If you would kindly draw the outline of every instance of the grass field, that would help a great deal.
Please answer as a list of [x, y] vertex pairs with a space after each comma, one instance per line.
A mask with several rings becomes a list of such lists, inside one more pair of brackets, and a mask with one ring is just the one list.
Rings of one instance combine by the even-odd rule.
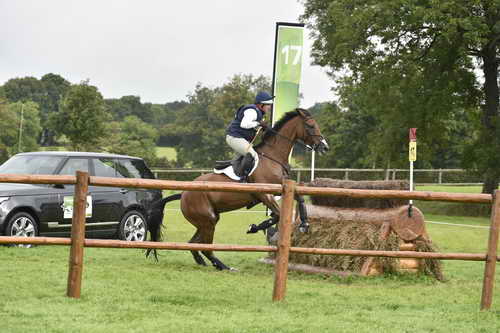
[[426, 191], [441, 192], [464, 193], [481, 193], [483, 187], [479, 186], [459, 186], [445, 185], [441, 185], [435, 184], [437, 185], [417, 185], [416, 188], [417, 191]]
[[177, 154], [175, 148], [171, 147], [163, 147], [157, 146], [156, 149], [156, 156], [160, 158], [165, 157], [169, 160], [174, 161], [177, 159]]
[[[196, 266], [188, 252], [162, 252], [159, 263], [144, 258], [142, 251], [121, 249], [85, 249], [85, 260], [81, 299], [65, 298], [69, 247], [40, 246], [33, 249], [23, 249], [0, 247], [0, 261], [2, 265], [0, 296], [0, 331], [9, 332], [277, 332], [500, 332], [500, 282], [498, 268], [492, 311], [482, 313], [479, 309], [484, 264], [479, 262], [448, 261], [443, 264], [446, 282], [442, 283], [429, 278], [409, 275], [394, 275], [367, 278], [361, 277], [340, 278], [308, 275], [291, 272], [288, 280], [286, 301], [279, 304], [272, 303], [273, 268], [256, 262], [264, 253], [219, 252], [218, 257], [227, 264], [238, 268], [240, 272], [219, 272], [210, 267]], [[434, 242], [444, 252], [485, 252], [488, 233], [487, 229], [428, 224], [427, 228]], [[224, 214], [217, 229], [215, 242], [233, 244], [266, 244], [263, 235], [245, 235], [248, 224], [261, 221], [264, 217], [262, 213], [239, 212]], [[184, 242], [192, 236], [193, 228], [183, 219], [174, 202], [166, 208], [166, 240]], [[459, 222], [474, 225], [488, 225], [488, 218], [464, 218]], [[429, 219], [450, 222], [457, 222], [442, 216], [430, 216]]]

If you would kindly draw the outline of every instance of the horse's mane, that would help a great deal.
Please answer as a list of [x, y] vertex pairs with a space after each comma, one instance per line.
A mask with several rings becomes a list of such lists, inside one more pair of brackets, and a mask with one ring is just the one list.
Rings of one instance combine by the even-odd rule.
[[266, 141], [276, 136], [276, 134], [287, 122], [296, 117], [300, 115], [299, 110], [307, 117], [309, 117], [312, 115], [307, 110], [299, 108], [295, 109], [286, 113], [277, 121], [273, 127], [272, 126], [273, 131], [266, 131], [263, 136], [261, 142], [253, 148], [258, 148], [264, 145]]

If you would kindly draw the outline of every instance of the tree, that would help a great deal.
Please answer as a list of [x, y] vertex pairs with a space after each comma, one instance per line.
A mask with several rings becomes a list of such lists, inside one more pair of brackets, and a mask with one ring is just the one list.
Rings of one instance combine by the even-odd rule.
[[[2, 120], [0, 123], [0, 163], [2, 163], [11, 156], [16, 153], [24, 151], [35, 151], [39, 149], [36, 139], [41, 131], [38, 105], [33, 102], [25, 102], [7, 103], [7, 101], [0, 99], [0, 117]], [[21, 125], [21, 118], [22, 120], [22, 128]]]
[[12, 109], [8, 107], [7, 101], [3, 99], [0, 99], [0, 119], [3, 119], [0, 123], [0, 163], [2, 163], [10, 157], [13, 151], [13, 147], [17, 141], [16, 136], [18, 132], [18, 128], [14, 125], [17, 123], [17, 117], [15, 113]]
[[43, 76], [40, 80], [46, 93], [46, 97], [41, 104], [41, 121], [44, 128], [40, 141], [40, 145], [54, 145], [54, 137], [58, 134], [48, 131], [48, 120], [51, 114], [58, 112], [60, 103], [61, 100], [68, 90], [71, 85], [70, 82], [59, 75], [50, 73]]
[[[389, 133], [403, 141], [403, 129], [399, 135], [388, 121], [404, 120], [403, 127], [421, 127], [434, 144], [440, 137], [448, 132], [445, 122], [457, 111], [480, 109], [481, 121], [474, 144], [476, 148], [475, 167], [484, 174], [483, 192], [491, 193], [498, 185], [500, 177], [500, 126], [498, 76], [500, 33], [500, 2], [493, 0], [462, 1], [458, 0], [422, 1], [392, 0], [370, 0], [361, 2], [353, 0], [306, 0], [304, 18], [313, 32], [313, 58], [318, 65], [328, 66], [341, 88], [358, 89], [359, 95], [366, 102], [371, 98], [370, 108], [379, 115], [385, 112], [389, 116], [382, 120], [381, 134]], [[387, 136], [382, 135], [379, 146], [386, 144]], [[408, 126], [412, 120], [419, 122], [417, 126]], [[480, 65], [480, 75], [474, 70]]]
[[59, 104], [60, 100], [70, 86], [69, 82], [59, 75], [51, 73], [45, 75], [39, 80], [34, 77], [15, 78], [7, 81], [3, 87], [5, 97], [11, 102], [21, 102], [32, 101], [39, 104], [41, 124], [43, 128], [43, 132], [39, 139], [40, 144], [53, 144], [53, 136], [56, 134], [48, 132], [48, 121], [50, 114], [57, 112], [59, 108]]
[[110, 118], [104, 106], [103, 98], [97, 88], [88, 84], [88, 81], [84, 81], [80, 84], [71, 86], [62, 101], [60, 111], [51, 115], [51, 120], [52, 128], [58, 132], [65, 135], [71, 142], [72, 149], [79, 151], [84, 150], [94, 150], [99, 148], [100, 141], [106, 134], [106, 123]]
[[37, 139], [42, 131], [39, 108], [37, 103], [29, 101], [24, 103], [20, 102], [12, 103], [7, 106], [16, 116], [15, 128], [18, 130], [16, 142], [12, 148], [15, 152], [32, 151], [37, 151], [39, 147]]
[[225, 132], [228, 125], [233, 118], [236, 110], [239, 106], [252, 103], [258, 90], [269, 90], [269, 79], [263, 76], [255, 77], [251, 75], [235, 75], [226, 83], [222, 87], [212, 88], [205, 87], [200, 84], [196, 86], [194, 93], [188, 96], [189, 105], [178, 111], [175, 122], [165, 127], [162, 135], [176, 135], [182, 138], [177, 148], [177, 161], [181, 164], [202, 167], [212, 166], [216, 160], [232, 158], [232, 151], [225, 142]]
[[155, 148], [158, 137], [158, 131], [150, 125], [144, 122], [135, 116], [128, 116], [121, 122], [113, 122], [108, 126], [107, 135], [103, 143], [104, 150], [114, 153], [123, 154], [141, 157], [151, 164], [155, 162], [156, 156]]
[[153, 110], [151, 109], [152, 103], [141, 103], [140, 96], [124, 96], [118, 99], [106, 99], [105, 102], [109, 110], [112, 115], [114, 120], [120, 121], [124, 119], [125, 117], [133, 115], [139, 118], [144, 122], [152, 124], [153, 122]]

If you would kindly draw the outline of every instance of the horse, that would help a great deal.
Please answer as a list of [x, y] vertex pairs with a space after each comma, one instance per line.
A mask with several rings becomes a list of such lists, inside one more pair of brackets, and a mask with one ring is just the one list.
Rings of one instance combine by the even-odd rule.
[[[184, 191], [184, 192], [172, 195], [161, 200], [154, 205], [149, 220], [151, 237], [151, 241], [160, 241], [164, 207], [167, 202], [181, 199], [180, 205], [183, 216], [197, 229], [189, 242], [196, 243], [212, 244], [216, 225], [222, 213], [246, 207], [250, 207], [260, 202], [270, 209], [276, 223], [279, 216], [279, 206], [273, 195], [261, 193], [243, 193]], [[248, 182], [259, 183], [270, 183], [281, 184], [284, 177], [287, 177], [290, 168], [288, 162], [290, 153], [296, 141], [301, 142], [321, 154], [329, 149], [328, 145], [320, 130], [319, 126], [308, 111], [304, 109], [298, 108], [285, 114], [272, 128], [265, 131], [259, 144], [254, 147], [259, 155], [258, 166], [248, 178]], [[198, 176], [194, 181], [237, 182], [222, 174], [211, 173]], [[210, 251], [202, 251], [203, 255], [209, 260], [216, 269], [223, 270], [231, 269], [223, 263]], [[206, 266], [206, 262], [198, 251], [191, 251], [195, 262], [200, 265]], [[148, 250], [146, 254], [148, 256], [151, 250]]]

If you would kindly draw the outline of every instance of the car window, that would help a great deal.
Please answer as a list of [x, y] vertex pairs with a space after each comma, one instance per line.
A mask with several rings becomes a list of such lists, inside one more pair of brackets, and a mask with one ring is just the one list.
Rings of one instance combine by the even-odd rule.
[[77, 170], [78, 171], [82, 171], [87, 172], [89, 171], [89, 160], [85, 158], [69, 158], [66, 162], [64, 166], [59, 173], [61, 175], [75, 175]]
[[93, 159], [94, 167], [95, 171], [95, 175], [101, 177], [116, 177], [116, 173], [114, 160], [112, 159], [101, 158], [97, 159]]
[[57, 167], [65, 157], [61, 156], [52, 156], [30, 155], [23, 155], [19, 156], [14, 156], [0, 166], [0, 173], [13, 174], [25, 174], [40, 175], [44, 174], [49, 175], [54, 174]]
[[147, 167], [144, 162], [145, 161], [135, 159], [131, 160], [127, 159], [115, 159], [117, 174], [118, 177], [129, 178], [140, 178], [153, 179], [154, 177], [150, 170]]

